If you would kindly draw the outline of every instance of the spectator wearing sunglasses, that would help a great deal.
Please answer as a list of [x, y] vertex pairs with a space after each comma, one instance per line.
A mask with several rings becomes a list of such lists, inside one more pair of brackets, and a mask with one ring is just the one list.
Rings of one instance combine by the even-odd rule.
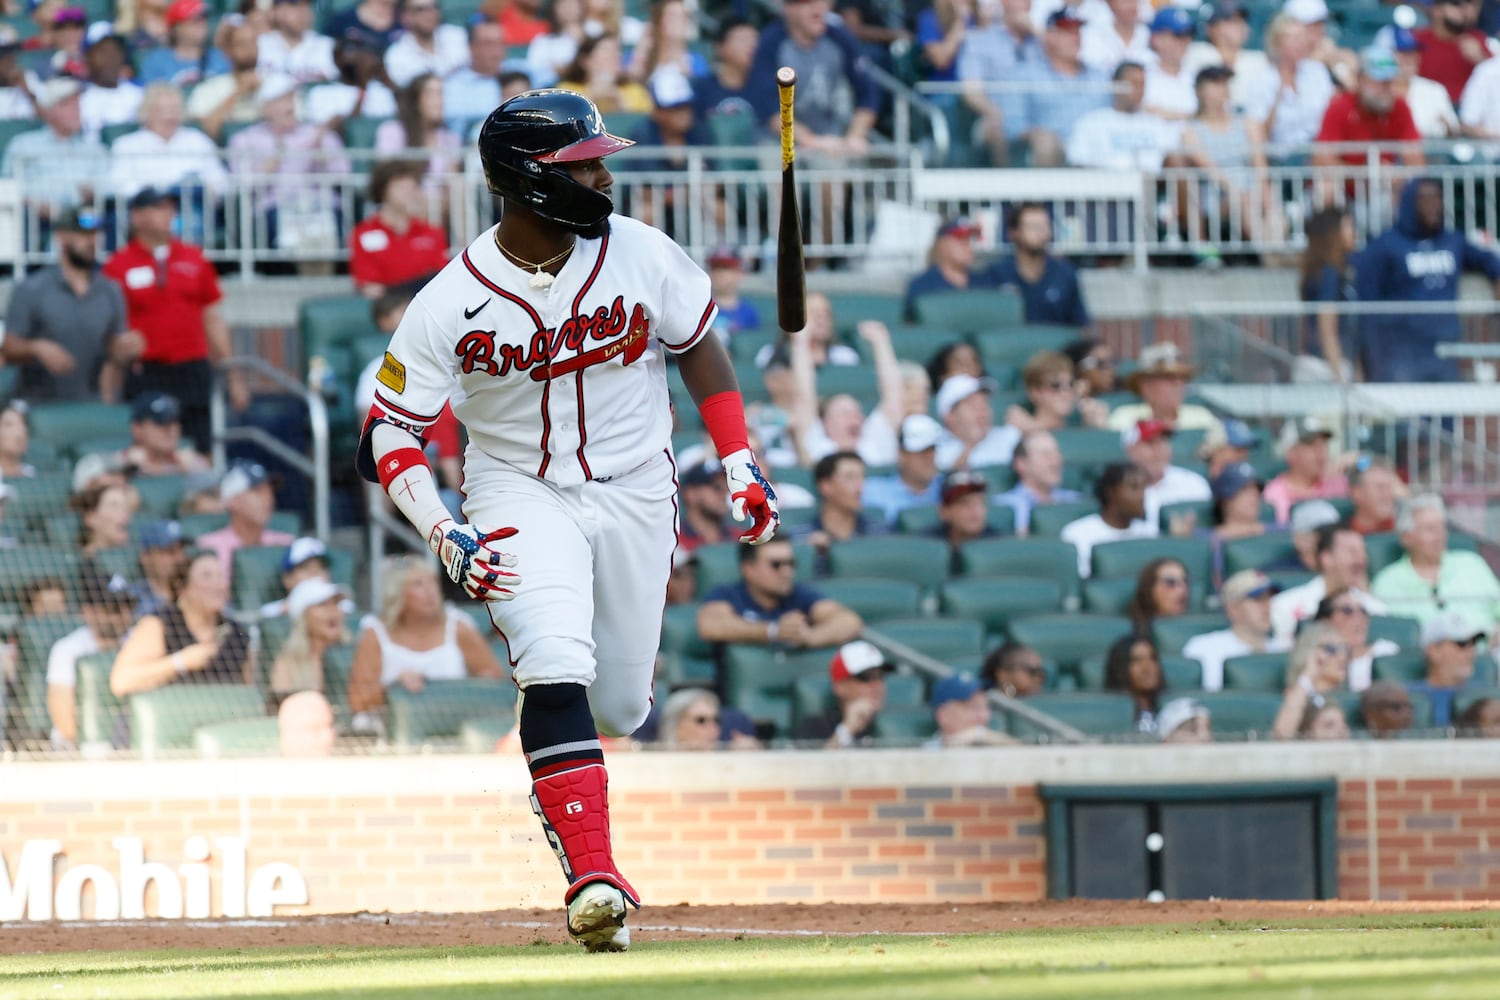
[[1046, 669], [1042, 658], [1037, 651], [1021, 643], [1008, 642], [994, 650], [986, 657], [981, 668], [980, 681], [984, 689], [997, 691], [1011, 698], [1026, 698], [1043, 692], [1046, 686]]
[[[14, 290], [5, 317], [4, 360], [21, 368], [16, 395], [31, 401], [76, 402], [115, 398], [119, 383], [118, 370], [140, 352], [141, 336], [126, 330], [126, 306], [120, 287], [101, 273], [97, 265], [98, 217], [69, 208], [54, 218], [53, 234], [58, 253], [57, 263], [29, 274]], [[112, 378], [106, 368], [116, 373]]]
[[1175, 558], [1157, 558], [1146, 564], [1139, 573], [1136, 589], [1127, 610], [1137, 629], [1147, 630], [1157, 618], [1182, 616], [1188, 611], [1190, 579], [1186, 566]]
[[1080, 398], [1095, 398], [1118, 391], [1115, 354], [1110, 344], [1091, 338], [1082, 338], [1068, 344], [1062, 351], [1073, 362], [1078, 381], [1076, 390]]
[[1272, 736], [1278, 739], [1294, 739], [1309, 708], [1317, 708], [1335, 701], [1334, 694], [1347, 688], [1350, 649], [1332, 625], [1312, 623], [1301, 631], [1288, 660], [1287, 685], [1283, 701], [1272, 727]]
[[1375, 658], [1401, 653], [1400, 646], [1388, 638], [1370, 639], [1371, 615], [1362, 602], [1365, 596], [1358, 588], [1346, 587], [1332, 592], [1319, 603], [1313, 620], [1333, 625], [1351, 651], [1348, 674], [1348, 688], [1354, 691], [1362, 691], [1368, 688], [1372, 681], [1373, 662]]
[[1371, 588], [1374, 595], [1390, 607], [1391, 613], [1414, 618], [1424, 623], [1444, 612], [1458, 612], [1479, 633], [1490, 634], [1500, 616], [1500, 582], [1480, 554], [1449, 549], [1445, 502], [1437, 495], [1424, 493], [1399, 506], [1396, 523], [1406, 555], [1377, 574]]
[[878, 715], [886, 701], [886, 677], [894, 668], [874, 645], [860, 639], [843, 644], [831, 659], [829, 669], [833, 693], [837, 703], [821, 715], [801, 719], [793, 736], [800, 741], [822, 741], [829, 749], [853, 747], [878, 736]]
[[1010, 406], [1006, 413], [1006, 422], [1024, 433], [1036, 430], [1058, 430], [1071, 427], [1104, 428], [1110, 409], [1100, 401], [1078, 395], [1074, 363], [1064, 354], [1053, 351], [1041, 351], [1031, 357], [1021, 372], [1027, 402]]
[[1457, 694], [1476, 687], [1474, 675], [1478, 643], [1485, 637], [1469, 623], [1463, 615], [1455, 612], [1446, 612], [1431, 619], [1423, 626], [1421, 638], [1426, 658], [1427, 670], [1425, 680], [1407, 685], [1412, 693], [1425, 695], [1432, 708], [1432, 725], [1444, 728], [1452, 723], [1454, 699]]

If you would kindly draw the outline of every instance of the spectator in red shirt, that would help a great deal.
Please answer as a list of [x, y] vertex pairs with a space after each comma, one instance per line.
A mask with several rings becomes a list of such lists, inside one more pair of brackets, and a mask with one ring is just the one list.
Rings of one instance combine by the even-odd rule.
[[1431, 23], [1426, 27], [1412, 29], [1412, 33], [1421, 45], [1419, 75], [1444, 85], [1456, 107], [1460, 103], [1464, 87], [1476, 66], [1490, 57], [1485, 33], [1476, 27], [1480, 9], [1479, 0], [1429, 0], [1431, 7]]
[[[1404, 99], [1395, 94], [1395, 82], [1399, 75], [1399, 65], [1389, 49], [1370, 47], [1361, 54], [1361, 66], [1355, 91], [1335, 94], [1326, 111], [1315, 143], [1420, 143], [1421, 139], [1409, 107]], [[1313, 164], [1321, 166], [1353, 165], [1362, 167], [1366, 162], [1366, 150], [1354, 149], [1337, 152], [1318, 148], [1313, 155]], [[1398, 157], [1407, 166], [1425, 165], [1425, 157], [1420, 148], [1414, 147], [1399, 152], [1381, 151], [1381, 162], [1395, 163]]]
[[527, 46], [536, 38], [549, 30], [549, 23], [537, 14], [541, 6], [539, 0], [500, 0], [500, 6], [495, 18], [502, 28], [504, 43], [508, 46]]
[[[177, 202], [171, 193], [148, 185], [128, 201], [130, 240], [104, 264], [103, 273], [123, 288], [129, 328], [140, 332], [145, 346], [126, 371], [124, 394], [127, 402], [147, 393], [168, 393], [181, 402], [183, 434], [201, 453], [210, 451], [209, 403], [214, 364], [232, 353], [228, 325], [221, 306], [222, 295], [216, 273], [199, 248], [182, 242], [172, 236]], [[232, 408], [238, 412], [247, 408], [251, 396], [241, 372], [230, 372], [225, 375]]]
[[369, 199], [380, 207], [377, 212], [354, 229], [351, 242], [350, 273], [358, 292], [377, 299], [390, 287], [424, 280], [443, 268], [449, 259], [447, 238], [444, 231], [421, 218], [424, 197], [421, 185], [425, 170], [424, 163], [408, 160], [390, 160], [377, 163], [372, 172], [369, 187]]

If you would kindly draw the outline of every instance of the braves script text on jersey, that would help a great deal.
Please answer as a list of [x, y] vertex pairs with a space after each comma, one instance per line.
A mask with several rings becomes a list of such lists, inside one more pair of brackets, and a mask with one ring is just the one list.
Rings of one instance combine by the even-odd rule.
[[[671, 422], [664, 352], [685, 352], [710, 332], [716, 313], [707, 275], [665, 234], [631, 219], [612, 215], [607, 235], [593, 240], [581, 238], [549, 289], [532, 289], [529, 274], [502, 258], [491, 231], [480, 236], [418, 294], [393, 337], [379, 375], [374, 409], [388, 421], [422, 434], [449, 399], [470, 437], [464, 468], [465, 516], [478, 526], [512, 525], [519, 531], [505, 543], [525, 581], [512, 601], [488, 604], [492, 619], [506, 640], [518, 684], [574, 682], [590, 685], [589, 702], [602, 731], [629, 733], [645, 718], [675, 531], [677, 486], [670, 451]], [[595, 648], [607, 669], [595, 672]], [[529, 656], [540, 639], [547, 648]]]

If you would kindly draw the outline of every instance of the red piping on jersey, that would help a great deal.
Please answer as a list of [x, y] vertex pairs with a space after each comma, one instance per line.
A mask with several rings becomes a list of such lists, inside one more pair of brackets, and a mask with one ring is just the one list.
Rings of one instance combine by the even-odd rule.
[[472, 262], [466, 249], [462, 254], [464, 264], [474, 278], [490, 290], [525, 310], [528, 315], [534, 321], [537, 331], [545, 328], [540, 317], [530, 304], [521, 298], [501, 288], [480, 272]]
[[550, 433], [550, 416], [548, 406], [550, 393], [551, 381], [547, 380], [544, 384], [540, 407], [543, 429], [540, 447], [543, 456], [536, 474], [538, 478], [543, 478], [550, 463], [550, 454], [547, 449]]
[[426, 416], [417, 414], [387, 400], [377, 391], [375, 395], [376, 404], [390, 410], [412, 422], [429, 424], [436, 421], [441, 414]]
[[674, 352], [683, 352], [690, 348], [700, 340], [709, 327], [709, 321], [716, 308], [716, 302], [711, 298], [706, 308], [694, 333], [687, 342], [680, 346], [669, 345]]
[[[584, 395], [584, 373], [580, 370], [575, 377], [578, 414], [578, 425], [580, 442], [576, 452], [585, 481], [593, 478], [585, 456], [584, 448], [587, 438]], [[591, 287], [601, 270], [609, 244], [609, 233], [607, 229], [602, 237], [599, 253], [593, 268], [575, 297], [572, 308], [573, 315], [578, 315], [584, 296]]]

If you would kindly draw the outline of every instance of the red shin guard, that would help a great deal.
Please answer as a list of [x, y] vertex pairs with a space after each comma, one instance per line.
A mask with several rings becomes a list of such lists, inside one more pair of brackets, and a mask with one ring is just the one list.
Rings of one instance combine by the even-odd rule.
[[564, 902], [571, 902], [576, 893], [589, 883], [603, 881], [621, 890], [633, 905], [640, 907], [639, 895], [616, 869], [612, 856], [607, 795], [607, 771], [602, 763], [590, 762], [533, 780], [531, 804], [570, 884]]

